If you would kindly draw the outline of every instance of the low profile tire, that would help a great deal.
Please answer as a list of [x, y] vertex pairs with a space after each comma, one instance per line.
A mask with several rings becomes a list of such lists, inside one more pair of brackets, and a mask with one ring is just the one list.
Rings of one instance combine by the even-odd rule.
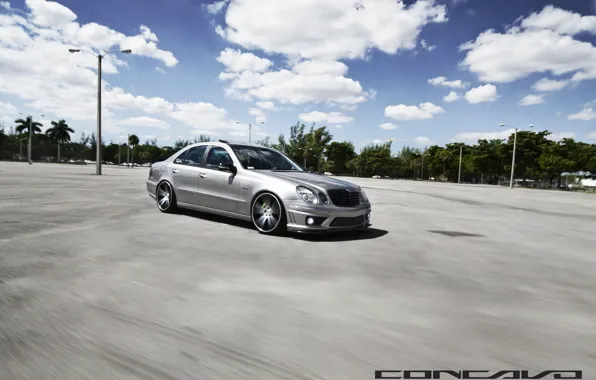
[[156, 197], [157, 205], [160, 211], [166, 213], [172, 213], [177, 211], [176, 198], [175, 194], [171, 185], [166, 181], [164, 181], [158, 184], [156, 192]]
[[254, 225], [260, 233], [271, 235], [279, 235], [285, 233], [287, 224], [285, 209], [281, 201], [274, 194], [267, 192], [258, 195], [253, 201], [251, 209], [252, 220]]

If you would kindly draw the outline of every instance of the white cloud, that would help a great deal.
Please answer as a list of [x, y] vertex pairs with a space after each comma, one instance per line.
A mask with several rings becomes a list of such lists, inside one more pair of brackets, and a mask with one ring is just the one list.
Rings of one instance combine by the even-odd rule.
[[160, 73], [165, 74], [166, 72], [163, 68], [159, 67], [156, 67], [156, 71]]
[[548, 136], [547, 135], [547, 139], [554, 141], [559, 141], [565, 138], [570, 138], [574, 139], [576, 137], [576, 133], [572, 132], [555, 132]]
[[261, 123], [266, 121], [267, 119], [266, 115], [263, 110], [262, 110], [258, 108], [250, 108], [248, 113], [253, 116], [255, 116], [255, 119], [257, 123]]
[[299, 115], [299, 119], [306, 122], [321, 123], [337, 124], [348, 123], [354, 120], [353, 117], [351, 117], [339, 112], [335, 112], [327, 113], [318, 111], [314, 111], [309, 113], [303, 113]]
[[343, 127], [343, 125], [339, 124], [334, 126], [336, 127], [334, 128], [342, 129]]
[[17, 112], [17, 108], [13, 105], [12, 104], [0, 101], [0, 116], [10, 116], [8, 117], [16, 116]]
[[386, 106], [384, 116], [398, 120], [415, 120], [432, 119], [436, 114], [443, 113], [444, 109], [429, 102], [425, 102], [420, 104], [419, 106], [408, 106], [403, 104], [392, 106]]
[[124, 126], [154, 128], [158, 128], [166, 130], [170, 128], [170, 124], [160, 119], [153, 118], [145, 116], [139, 117], [133, 117], [122, 120], [117, 124]]
[[275, 109], [275, 105], [273, 102], [267, 101], [258, 101], [260, 102], [256, 102], [256, 105], [261, 108], [264, 109], [269, 110], [273, 110]]
[[472, 104], [476, 104], [484, 102], [491, 102], [497, 100], [497, 87], [491, 84], [487, 84], [470, 89], [465, 95], [467, 101]]
[[536, 105], [544, 103], [544, 95], [542, 95], [530, 94], [521, 99], [519, 103], [520, 105], [525, 106]]
[[533, 88], [538, 91], [545, 92], [559, 91], [564, 88], [569, 84], [569, 80], [553, 80], [546, 78], [542, 78], [533, 85]]
[[483, 139], [490, 140], [496, 139], [501, 140], [506, 139], [516, 131], [513, 129], [508, 129], [496, 132], [466, 132], [457, 134], [452, 140], [458, 142], [476, 142]]
[[583, 110], [575, 114], [568, 115], [568, 119], [573, 120], [579, 120], [588, 121], [596, 119], [596, 111], [595, 111], [591, 108], [584, 108]]
[[449, 94], [443, 97], [443, 100], [448, 103], [456, 101], [459, 99], [460, 99], [460, 95], [458, 93], [454, 91], [450, 91]]
[[220, 73], [220, 80], [229, 81], [226, 93], [230, 97], [243, 100], [251, 100], [255, 98], [264, 101], [275, 101], [282, 104], [289, 104], [300, 105], [310, 103], [319, 103], [324, 102], [330, 105], [356, 105], [365, 101], [370, 98], [373, 94], [365, 92], [359, 82], [343, 76], [328, 74], [304, 75], [285, 69], [277, 71], [271, 71], [262, 73], [249, 71], [244, 71], [240, 73], [226, 72]]
[[596, 141], [596, 132], [590, 132], [589, 134], [588, 132], [587, 138], [590, 139], [595, 139]]
[[436, 47], [436, 45], [432, 45], [427, 42], [426, 40], [422, 39], [420, 42], [421, 47], [425, 50], [429, 52], [434, 50]]
[[243, 53], [239, 50], [235, 50], [230, 48], [225, 48], [216, 60], [226, 67], [226, 71], [232, 73], [237, 73], [246, 71], [257, 72], [263, 72], [267, 70], [271, 67], [272, 63], [270, 60], [258, 57], [251, 53]]
[[213, 2], [215, 3], [207, 4], [206, 6], [207, 12], [214, 15], [220, 13], [230, 0], [220, 0], [218, 1]]
[[434, 143], [434, 141], [427, 137], [421, 136], [419, 137], [417, 137], [412, 140], [415, 144], [424, 146], [433, 145]]
[[402, 50], [411, 50], [415, 48], [418, 36], [424, 26], [430, 23], [439, 23], [446, 22], [446, 7], [430, 1], [419, 1], [410, 6], [394, 0], [378, 0], [367, 2], [364, 8], [359, 10], [341, 0], [337, 0], [321, 2], [317, 0], [239, 0], [231, 2], [227, 10], [225, 19], [226, 25], [216, 27], [222, 37], [247, 49], [260, 49], [266, 52], [308, 58], [331, 60], [346, 58], [364, 58], [371, 49], [377, 49], [388, 54], [395, 54]]
[[348, 67], [344, 63], [337, 61], [327, 61], [305, 60], [306, 61], [301, 61], [293, 65], [292, 71], [300, 75], [321, 75], [344, 76], [348, 73]]
[[484, 82], [506, 83], [521, 79], [536, 73], [550, 73], [556, 76], [573, 73], [572, 81], [580, 81], [596, 78], [596, 47], [589, 43], [572, 37], [579, 32], [595, 32], [593, 16], [582, 16], [573, 12], [546, 6], [539, 12], [517, 21], [516, 25], [508, 27], [505, 33], [500, 33], [491, 29], [482, 33], [474, 40], [461, 45], [460, 50], [468, 52], [460, 66], [473, 72]]
[[9, 2], [7, 1], [0, 1], [0, 7], [6, 10], [11, 10], [11, 7]]
[[384, 124], [380, 124], [379, 127], [380, 128], [384, 130], [393, 130], [397, 128], [397, 126], [391, 123], [382, 123]]
[[521, 22], [522, 28], [541, 30], [554, 30], [561, 34], [570, 35], [574, 35], [585, 32], [596, 34], [596, 16], [583, 16], [578, 13], [573, 13], [550, 5], [546, 5], [540, 12], [533, 13]]
[[461, 89], [465, 88], [469, 86], [469, 84], [464, 82], [460, 80], [455, 80], [449, 81], [446, 77], [442, 76], [438, 76], [430, 79], [428, 81], [429, 84], [437, 86], [439, 85], [456, 89]]
[[[87, 54], [69, 54], [68, 49], [74, 47], [80, 47], [90, 51], [106, 50], [118, 46], [133, 48], [133, 54], [149, 56], [171, 66], [178, 62], [171, 53], [161, 50], [157, 46], [157, 37], [147, 26], [141, 26], [139, 36], [128, 36], [96, 23], [80, 24], [76, 22], [76, 15], [66, 7], [55, 2], [28, 0], [26, 3], [30, 11], [0, 16], [0, 92], [12, 95], [24, 101], [24, 106], [38, 109], [42, 113], [69, 120], [94, 120], [96, 113], [96, 70], [97, 61]], [[104, 89], [104, 119], [107, 129], [117, 124], [114, 115], [114, 110], [140, 109], [146, 112], [163, 112], [174, 106], [163, 99], [138, 97], [111, 86], [105, 80], [102, 84]], [[117, 73], [119, 68], [128, 65], [114, 54], [104, 58], [104, 78], [108, 78], [110, 74]]]

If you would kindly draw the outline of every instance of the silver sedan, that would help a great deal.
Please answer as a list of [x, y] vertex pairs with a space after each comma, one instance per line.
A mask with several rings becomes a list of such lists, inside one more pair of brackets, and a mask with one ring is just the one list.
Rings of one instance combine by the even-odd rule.
[[365, 228], [370, 226], [371, 205], [364, 191], [356, 184], [307, 172], [283, 153], [260, 145], [219, 141], [191, 144], [164, 161], [152, 164], [147, 182], [147, 192], [154, 198], [160, 211], [170, 213], [182, 208], [211, 213], [252, 222], [258, 231], [265, 234], [280, 234], [286, 231], [303, 232], [315, 232]]

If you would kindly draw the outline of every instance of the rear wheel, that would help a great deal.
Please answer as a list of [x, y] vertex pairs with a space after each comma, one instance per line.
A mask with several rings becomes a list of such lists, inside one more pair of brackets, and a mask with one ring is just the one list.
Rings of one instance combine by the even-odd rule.
[[287, 224], [285, 210], [280, 200], [272, 193], [267, 192], [258, 195], [253, 202], [252, 207], [252, 220], [254, 225], [261, 233], [271, 235], [278, 235], [285, 232]]
[[175, 194], [171, 185], [166, 181], [162, 181], [158, 186], [156, 191], [156, 195], [157, 205], [160, 211], [167, 213], [172, 213], [177, 210], [176, 199]]

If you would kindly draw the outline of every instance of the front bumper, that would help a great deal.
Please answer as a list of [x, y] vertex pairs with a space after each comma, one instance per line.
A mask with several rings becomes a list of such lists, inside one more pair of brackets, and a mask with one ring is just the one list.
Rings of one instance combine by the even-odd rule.
[[329, 205], [321, 206], [309, 205], [301, 201], [284, 201], [287, 217], [287, 230], [293, 232], [324, 232], [341, 231], [365, 228], [371, 226], [371, 208], [370, 204], [347, 208]]

